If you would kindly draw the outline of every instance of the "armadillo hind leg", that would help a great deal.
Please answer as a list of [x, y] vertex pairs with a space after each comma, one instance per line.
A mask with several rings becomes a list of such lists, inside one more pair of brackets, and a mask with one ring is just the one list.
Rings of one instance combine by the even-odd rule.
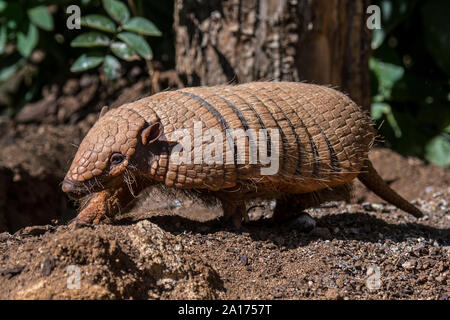
[[384, 200], [394, 205], [405, 212], [409, 213], [418, 218], [423, 216], [423, 213], [417, 208], [402, 197], [389, 187], [386, 182], [382, 179], [374, 168], [370, 160], [365, 160], [363, 167], [359, 173], [358, 178], [366, 187], [377, 195]]
[[304, 195], [309, 195], [311, 194], [297, 195], [293, 195], [287, 194], [282, 197], [276, 200], [276, 205], [273, 213], [272, 220], [276, 222], [282, 222], [290, 219], [295, 217], [303, 211], [300, 204], [302, 200]]
[[281, 198], [277, 199], [277, 203], [273, 213], [272, 220], [276, 223], [282, 223], [301, 232], [310, 232], [316, 225], [315, 220], [302, 209], [302, 200], [313, 195], [309, 193], [310, 194], [296, 195], [285, 195]]
[[274, 211], [273, 220], [280, 221], [289, 219], [306, 209], [320, 206], [322, 203], [330, 201], [350, 201], [352, 189], [352, 183], [346, 183], [338, 186], [323, 189], [308, 193], [298, 194], [286, 194], [277, 200], [277, 204]]

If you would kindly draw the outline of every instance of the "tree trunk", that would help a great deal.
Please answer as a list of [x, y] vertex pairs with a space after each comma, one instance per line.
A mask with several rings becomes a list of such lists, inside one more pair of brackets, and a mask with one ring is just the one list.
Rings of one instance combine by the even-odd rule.
[[368, 61], [370, 54], [371, 33], [366, 27], [366, 16], [365, 12], [370, 0], [198, 0], [175, 0], [176, 58], [177, 71], [188, 86], [225, 84], [232, 82], [241, 83], [258, 80], [308, 81], [312, 83], [332, 85], [347, 93], [362, 106], [369, 109], [370, 101], [370, 91]]

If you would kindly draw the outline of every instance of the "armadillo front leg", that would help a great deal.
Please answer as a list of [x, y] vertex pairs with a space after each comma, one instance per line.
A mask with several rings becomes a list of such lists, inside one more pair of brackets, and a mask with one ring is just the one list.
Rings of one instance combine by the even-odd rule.
[[70, 225], [82, 225], [99, 224], [102, 219], [106, 216], [113, 216], [116, 214], [131, 201], [133, 197], [128, 189], [122, 187], [115, 190], [104, 190], [93, 195], [86, 206], [82, 210]]
[[93, 196], [88, 203], [71, 223], [72, 226], [83, 225], [98, 224], [102, 218], [106, 215], [107, 209], [107, 200], [110, 196], [109, 191], [105, 190], [92, 195]]
[[219, 192], [215, 194], [220, 201], [221, 201], [222, 205], [223, 213], [223, 217], [221, 218], [222, 222], [226, 223], [231, 221], [235, 227], [239, 229], [241, 226], [243, 221], [248, 222], [249, 220], [246, 208], [245, 201], [241, 197], [237, 196], [230, 192]]

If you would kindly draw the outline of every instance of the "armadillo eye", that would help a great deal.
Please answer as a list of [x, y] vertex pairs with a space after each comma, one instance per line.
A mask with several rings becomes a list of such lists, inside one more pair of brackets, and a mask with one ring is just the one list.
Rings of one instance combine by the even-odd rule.
[[117, 165], [121, 163], [122, 163], [125, 158], [122, 154], [118, 153], [115, 153], [111, 155], [110, 162], [113, 165]]

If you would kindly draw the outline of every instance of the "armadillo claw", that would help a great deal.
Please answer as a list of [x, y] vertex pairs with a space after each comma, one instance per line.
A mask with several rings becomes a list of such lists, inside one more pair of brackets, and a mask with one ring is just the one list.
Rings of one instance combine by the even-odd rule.
[[75, 230], [84, 227], [91, 227], [94, 225], [81, 219], [78, 216], [68, 222], [68, 228], [71, 230]]

